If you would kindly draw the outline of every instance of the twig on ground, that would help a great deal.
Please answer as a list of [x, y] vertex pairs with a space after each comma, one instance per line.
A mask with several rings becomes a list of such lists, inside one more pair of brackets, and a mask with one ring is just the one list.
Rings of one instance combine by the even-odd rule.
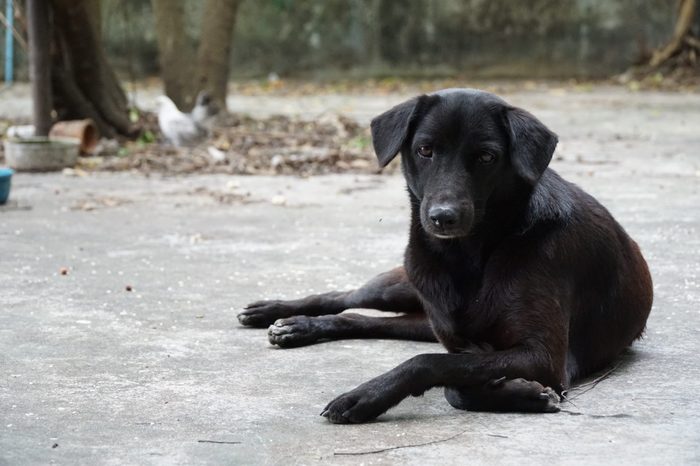
[[222, 444], [240, 444], [243, 442], [237, 441], [225, 441], [207, 440], [200, 439], [196, 441], [199, 443], [203, 443]]
[[[394, 450], [405, 448], [409, 448], [420, 447], [445, 442], [453, 439], [464, 434], [468, 431], [466, 430], [460, 432], [449, 437], [443, 438], [421, 443], [395, 446], [383, 448], [372, 450], [363, 451], [351, 452], [346, 451], [334, 452], [334, 456], [356, 456], [374, 454]], [[491, 433], [486, 435], [492, 435]], [[495, 436], [497, 434], [492, 434]]]
[[571, 403], [571, 400], [575, 399], [593, 389], [601, 382], [607, 378], [619, 367], [620, 362], [597, 378], [591, 381], [577, 386], [573, 390], [578, 390], [584, 387], [589, 387], [582, 391], [575, 393], [573, 396], [565, 398], [565, 400]]
[[569, 390], [564, 390], [560, 395], [563, 401], [563, 402], [567, 402], [574, 406], [574, 407], [578, 408], [578, 406], [569, 398], [568, 397]]
[[624, 413], [608, 414], [589, 414], [581, 412], [562, 409], [560, 412], [568, 414], [574, 416], [584, 416], [592, 418], [630, 418], [635, 416], [628, 414]]

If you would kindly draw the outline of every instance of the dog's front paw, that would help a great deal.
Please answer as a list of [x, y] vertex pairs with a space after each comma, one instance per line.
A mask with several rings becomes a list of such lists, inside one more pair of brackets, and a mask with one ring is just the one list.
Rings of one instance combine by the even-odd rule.
[[384, 411], [373, 406], [374, 404], [369, 396], [365, 393], [356, 389], [340, 396], [329, 403], [323, 411], [321, 415], [327, 418], [330, 422], [338, 424], [357, 423], [367, 422], [375, 418]]
[[318, 318], [303, 316], [296, 316], [277, 320], [268, 328], [268, 338], [271, 344], [286, 348], [297, 347], [311, 344], [316, 342], [320, 336], [320, 329], [318, 323]]
[[330, 422], [338, 424], [359, 423], [369, 422], [385, 412], [395, 404], [391, 402], [385, 397], [380, 395], [374, 390], [367, 389], [366, 384], [336, 398], [325, 407], [321, 415], [327, 418]]
[[237, 317], [240, 323], [245, 326], [260, 328], [264, 328], [281, 318], [288, 317], [295, 314], [296, 310], [290, 303], [282, 300], [264, 300], [252, 303], [246, 306], [243, 311], [238, 314]]

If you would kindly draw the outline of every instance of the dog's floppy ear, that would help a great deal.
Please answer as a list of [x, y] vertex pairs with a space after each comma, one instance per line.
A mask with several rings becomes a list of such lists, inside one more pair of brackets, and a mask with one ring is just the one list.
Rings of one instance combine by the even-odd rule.
[[376, 117], [371, 122], [371, 130], [373, 146], [378, 159], [380, 167], [385, 167], [398, 153], [401, 149], [409, 134], [410, 128], [415, 119], [422, 104], [428, 97], [424, 95], [411, 99], [396, 106]]
[[506, 112], [506, 120], [510, 133], [510, 143], [511, 161], [517, 173], [531, 185], [535, 185], [546, 169], [551, 160], [559, 138], [533, 115], [526, 111], [515, 107], [507, 107]]

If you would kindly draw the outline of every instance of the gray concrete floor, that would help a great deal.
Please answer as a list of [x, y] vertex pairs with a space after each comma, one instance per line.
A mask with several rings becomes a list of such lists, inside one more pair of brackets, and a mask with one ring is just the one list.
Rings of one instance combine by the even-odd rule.
[[[700, 360], [700, 96], [602, 90], [589, 93], [522, 93], [507, 97], [533, 111], [559, 133], [562, 142], [552, 166], [599, 198], [639, 242], [653, 271], [656, 295], [646, 337], [627, 352], [618, 368], [591, 390], [574, 392], [565, 413], [542, 415], [466, 413], [449, 408], [438, 389], [405, 401], [372, 424], [352, 426], [332, 425], [317, 415], [331, 398], [419, 353], [441, 351], [440, 345], [393, 341], [339, 341], [291, 350], [274, 349], [266, 341], [266, 331], [240, 328], [234, 314], [249, 301], [266, 297], [293, 297], [332, 289], [353, 287], [400, 262], [407, 232], [407, 207], [402, 181], [398, 176], [332, 176], [315, 178], [196, 176], [180, 178], [143, 177], [127, 173], [70, 177], [60, 174], [15, 176], [11, 202], [0, 213], [0, 464], [423, 464], [698, 464], [700, 460]], [[358, 457], [337, 454], [403, 447]], [[402, 96], [388, 96], [386, 104]]]

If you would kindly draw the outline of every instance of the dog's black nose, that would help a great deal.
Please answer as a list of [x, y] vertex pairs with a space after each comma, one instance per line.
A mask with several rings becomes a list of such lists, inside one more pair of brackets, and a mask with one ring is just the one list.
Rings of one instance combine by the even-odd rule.
[[428, 213], [430, 219], [435, 226], [439, 228], [448, 228], [453, 226], [457, 223], [458, 219], [458, 213], [453, 209], [449, 207], [443, 206], [434, 206], [436, 207], [431, 207]]

